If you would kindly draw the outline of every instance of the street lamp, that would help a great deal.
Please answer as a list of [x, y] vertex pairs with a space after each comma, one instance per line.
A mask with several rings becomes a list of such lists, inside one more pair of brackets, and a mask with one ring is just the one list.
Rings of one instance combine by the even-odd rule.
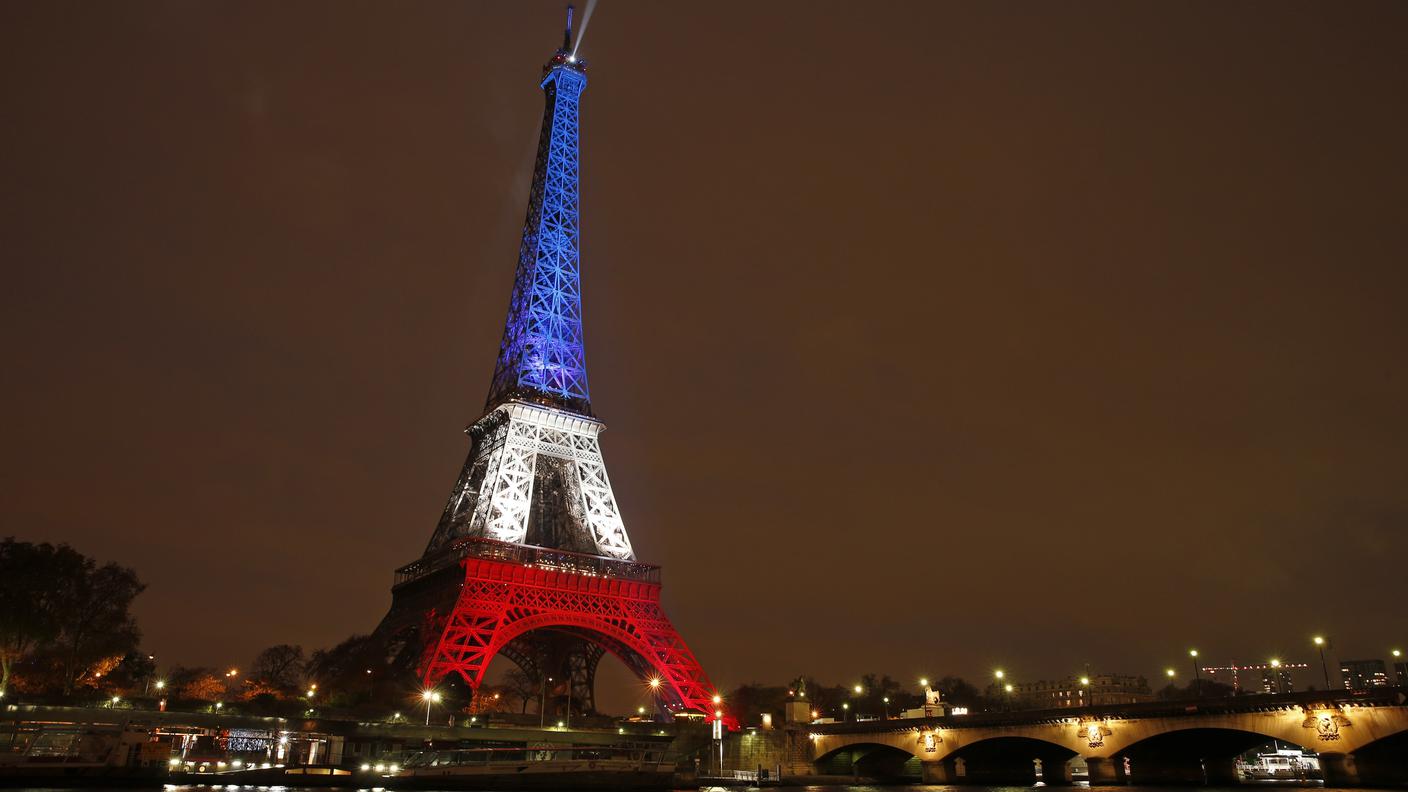
[[842, 706], [843, 710], [843, 722], [846, 722], [848, 719], [849, 702], [843, 702]]
[[1195, 698], [1201, 698], [1201, 682], [1199, 665], [1197, 660], [1199, 653], [1197, 649], [1190, 649], [1189, 654], [1192, 659], [1192, 663], [1195, 674]]
[[426, 703], [426, 713], [425, 724], [428, 728], [430, 721], [430, 717], [431, 707], [433, 703], [438, 703], [441, 699], [441, 694], [437, 691], [428, 689], [422, 692], [422, 698]]
[[1318, 635], [1313, 637], [1313, 643], [1317, 646], [1322, 666], [1322, 673], [1326, 692], [1330, 689], [1329, 676], [1324, 651], [1326, 643], [1326, 639]]
[[857, 684], [853, 688], [854, 693], [858, 696], [863, 695], [864, 689], [862, 685]]
[[890, 701], [889, 696], [882, 697], [884, 716], [887, 721], [888, 719], [888, 705]]
[[1082, 689], [1082, 698], [1085, 706], [1093, 706], [1093, 702], [1090, 695], [1089, 690], [1090, 680], [1088, 676], [1083, 676], [1079, 678], [1079, 683]]
[[1282, 689], [1280, 669], [1282, 665], [1281, 661], [1277, 658], [1272, 658], [1268, 664], [1273, 673], [1272, 692], [1278, 694], [1284, 692]]

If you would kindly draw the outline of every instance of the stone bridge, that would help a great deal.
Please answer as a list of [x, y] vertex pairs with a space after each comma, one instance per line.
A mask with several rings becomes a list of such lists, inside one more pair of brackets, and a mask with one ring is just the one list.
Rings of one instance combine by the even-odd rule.
[[1389, 688], [1366, 694], [1314, 692], [1038, 711], [810, 725], [811, 757], [816, 770], [885, 779], [911, 775], [917, 758], [924, 783], [947, 784], [1070, 784], [1072, 758], [1084, 758], [1091, 784], [1236, 783], [1235, 757], [1275, 738], [1319, 753], [1327, 786], [1381, 786], [1408, 783], [1408, 707], [1403, 689]]

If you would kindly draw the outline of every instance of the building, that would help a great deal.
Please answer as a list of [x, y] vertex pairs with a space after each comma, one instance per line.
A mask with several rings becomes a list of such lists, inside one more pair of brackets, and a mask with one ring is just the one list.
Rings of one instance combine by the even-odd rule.
[[1294, 693], [1298, 675], [1302, 686], [1307, 682], [1310, 669], [1309, 664], [1276, 659], [1265, 663], [1240, 664], [1234, 663], [1227, 666], [1202, 666], [1200, 670], [1203, 679], [1231, 686], [1235, 693]]
[[1386, 686], [1390, 684], [1386, 670], [1385, 663], [1381, 660], [1342, 660], [1340, 670], [1345, 689], [1360, 691], [1376, 687]]
[[1045, 709], [1123, 704], [1153, 701], [1154, 695], [1145, 677], [1119, 674], [1094, 674], [1087, 677], [1072, 676], [1058, 680], [1044, 680], [1011, 684], [1012, 690], [1008, 692], [1005, 685], [989, 686], [988, 696], [995, 701], [1009, 700], [1012, 708], [1029, 709]]

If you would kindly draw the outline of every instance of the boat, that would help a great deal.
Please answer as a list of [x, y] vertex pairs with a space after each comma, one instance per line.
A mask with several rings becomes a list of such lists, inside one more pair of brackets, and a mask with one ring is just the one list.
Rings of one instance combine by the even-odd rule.
[[165, 762], [167, 746], [150, 743], [148, 729], [137, 724], [31, 723], [16, 728], [14, 736], [18, 750], [0, 753], [0, 787], [83, 787], [88, 786], [159, 787], [166, 781]]
[[408, 758], [402, 766], [382, 776], [388, 787], [400, 789], [469, 790], [576, 790], [671, 789], [676, 761], [667, 753], [668, 743], [643, 741], [616, 745], [569, 745], [556, 744], [478, 747], [423, 751]]

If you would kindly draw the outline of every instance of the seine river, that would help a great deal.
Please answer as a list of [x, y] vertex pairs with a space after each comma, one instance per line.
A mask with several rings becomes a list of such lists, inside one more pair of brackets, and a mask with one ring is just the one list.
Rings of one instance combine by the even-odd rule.
[[[779, 789], [802, 790], [813, 792], [896, 792], [924, 790], [928, 792], [1022, 792], [1045, 787], [1003, 787], [916, 785], [890, 785], [878, 786], [856, 785], [816, 785], [812, 786], [786, 786]], [[355, 787], [331, 788], [327, 787], [309, 788], [274, 786], [182, 786], [168, 785], [165, 792], [210, 792], [217, 789], [226, 792], [331, 792], [340, 789], [350, 792], [382, 792], [383, 788], [359, 788]], [[1290, 785], [1276, 784], [1271, 786], [1277, 789], [1313, 789], [1319, 792], [1366, 792], [1364, 787], [1349, 789], [1316, 785]], [[1167, 792], [1171, 786], [1116, 786], [1093, 788], [1122, 792]], [[1206, 792], [1247, 792], [1262, 785], [1248, 784], [1234, 787], [1195, 787]], [[82, 788], [19, 788], [31, 792], [93, 792], [94, 787]], [[103, 788], [108, 792], [152, 792], [153, 787], [141, 788]], [[1092, 789], [1082, 784], [1055, 788], [1075, 790]], [[684, 788], [679, 792], [699, 792], [699, 787]], [[742, 790], [744, 787], [731, 787], [730, 790]]]

